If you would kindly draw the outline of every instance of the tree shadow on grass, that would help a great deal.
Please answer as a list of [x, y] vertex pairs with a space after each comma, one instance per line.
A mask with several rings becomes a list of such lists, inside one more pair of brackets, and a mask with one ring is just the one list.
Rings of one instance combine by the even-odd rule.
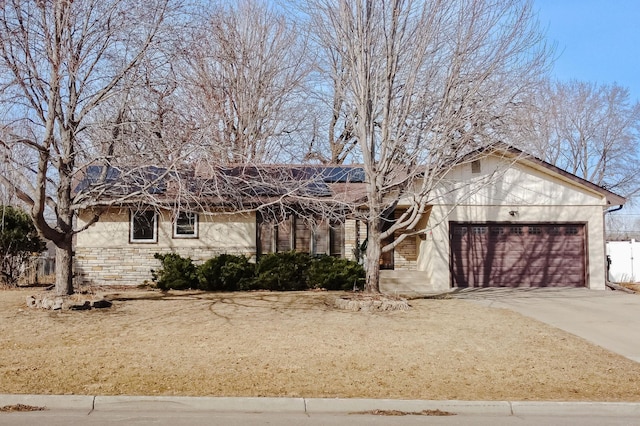
[[102, 291], [106, 299], [113, 302], [153, 301], [160, 302], [198, 301], [207, 303], [209, 310], [218, 317], [222, 317], [228, 320], [239, 315], [246, 319], [264, 320], [264, 315], [269, 314], [287, 315], [288, 313], [292, 315], [300, 311], [335, 311], [333, 300], [344, 292], [321, 292], [315, 291], [281, 292], [258, 291], [244, 292], [210, 292], [198, 290], [174, 290], [166, 291], [137, 289], [109, 292], [107, 288]]

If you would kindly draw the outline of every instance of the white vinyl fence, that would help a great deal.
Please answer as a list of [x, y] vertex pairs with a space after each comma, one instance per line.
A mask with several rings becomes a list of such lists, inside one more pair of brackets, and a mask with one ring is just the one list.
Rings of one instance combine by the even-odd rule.
[[640, 242], [633, 239], [629, 241], [618, 241], [606, 242], [607, 254], [610, 260], [609, 275], [609, 280], [613, 282], [640, 282]]

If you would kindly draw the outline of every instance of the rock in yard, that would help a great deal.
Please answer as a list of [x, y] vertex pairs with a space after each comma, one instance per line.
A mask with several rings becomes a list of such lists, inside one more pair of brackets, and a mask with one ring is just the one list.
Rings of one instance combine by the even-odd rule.
[[334, 306], [339, 309], [354, 311], [363, 311], [367, 312], [376, 311], [394, 311], [398, 310], [405, 311], [410, 309], [408, 302], [404, 299], [389, 297], [382, 295], [376, 296], [356, 295], [358, 296], [339, 297], [335, 299]]
[[76, 302], [71, 304], [69, 308], [72, 310], [87, 310], [91, 309], [91, 302], [87, 300], [88, 301], [84, 301], [84, 303], [80, 302]]
[[67, 296], [57, 296], [53, 294], [48, 294], [44, 293], [26, 297], [26, 306], [32, 308], [39, 308], [51, 310], [89, 310], [93, 308], [108, 308], [112, 306], [112, 301], [106, 300], [103, 296], [91, 295], [83, 295], [75, 294]]
[[63, 307], [63, 299], [61, 298], [57, 298], [53, 300], [51, 308], [53, 310], [61, 310]]
[[98, 309], [101, 308], [107, 308], [112, 306], [112, 302], [109, 301], [105, 299], [99, 299], [101, 300], [96, 300], [91, 303], [91, 307], [94, 308]]

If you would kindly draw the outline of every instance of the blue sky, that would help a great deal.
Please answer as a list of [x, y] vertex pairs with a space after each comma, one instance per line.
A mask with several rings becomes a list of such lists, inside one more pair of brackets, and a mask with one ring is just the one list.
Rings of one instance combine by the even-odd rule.
[[640, 101], [640, 0], [533, 0], [534, 8], [538, 13], [541, 26], [546, 32], [548, 40], [556, 43], [556, 59], [552, 76], [562, 80], [576, 79], [586, 81], [609, 84], [615, 82], [629, 89], [632, 101]]

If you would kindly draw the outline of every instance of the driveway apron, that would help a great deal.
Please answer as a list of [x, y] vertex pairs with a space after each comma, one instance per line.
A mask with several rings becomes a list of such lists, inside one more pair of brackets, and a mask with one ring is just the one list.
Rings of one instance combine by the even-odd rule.
[[584, 288], [560, 289], [543, 288], [527, 289], [485, 288], [483, 289], [466, 289], [452, 292], [452, 297], [468, 300], [485, 306], [509, 309], [571, 333], [611, 351], [640, 363], [640, 295], [620, 292], [591, 290]]

